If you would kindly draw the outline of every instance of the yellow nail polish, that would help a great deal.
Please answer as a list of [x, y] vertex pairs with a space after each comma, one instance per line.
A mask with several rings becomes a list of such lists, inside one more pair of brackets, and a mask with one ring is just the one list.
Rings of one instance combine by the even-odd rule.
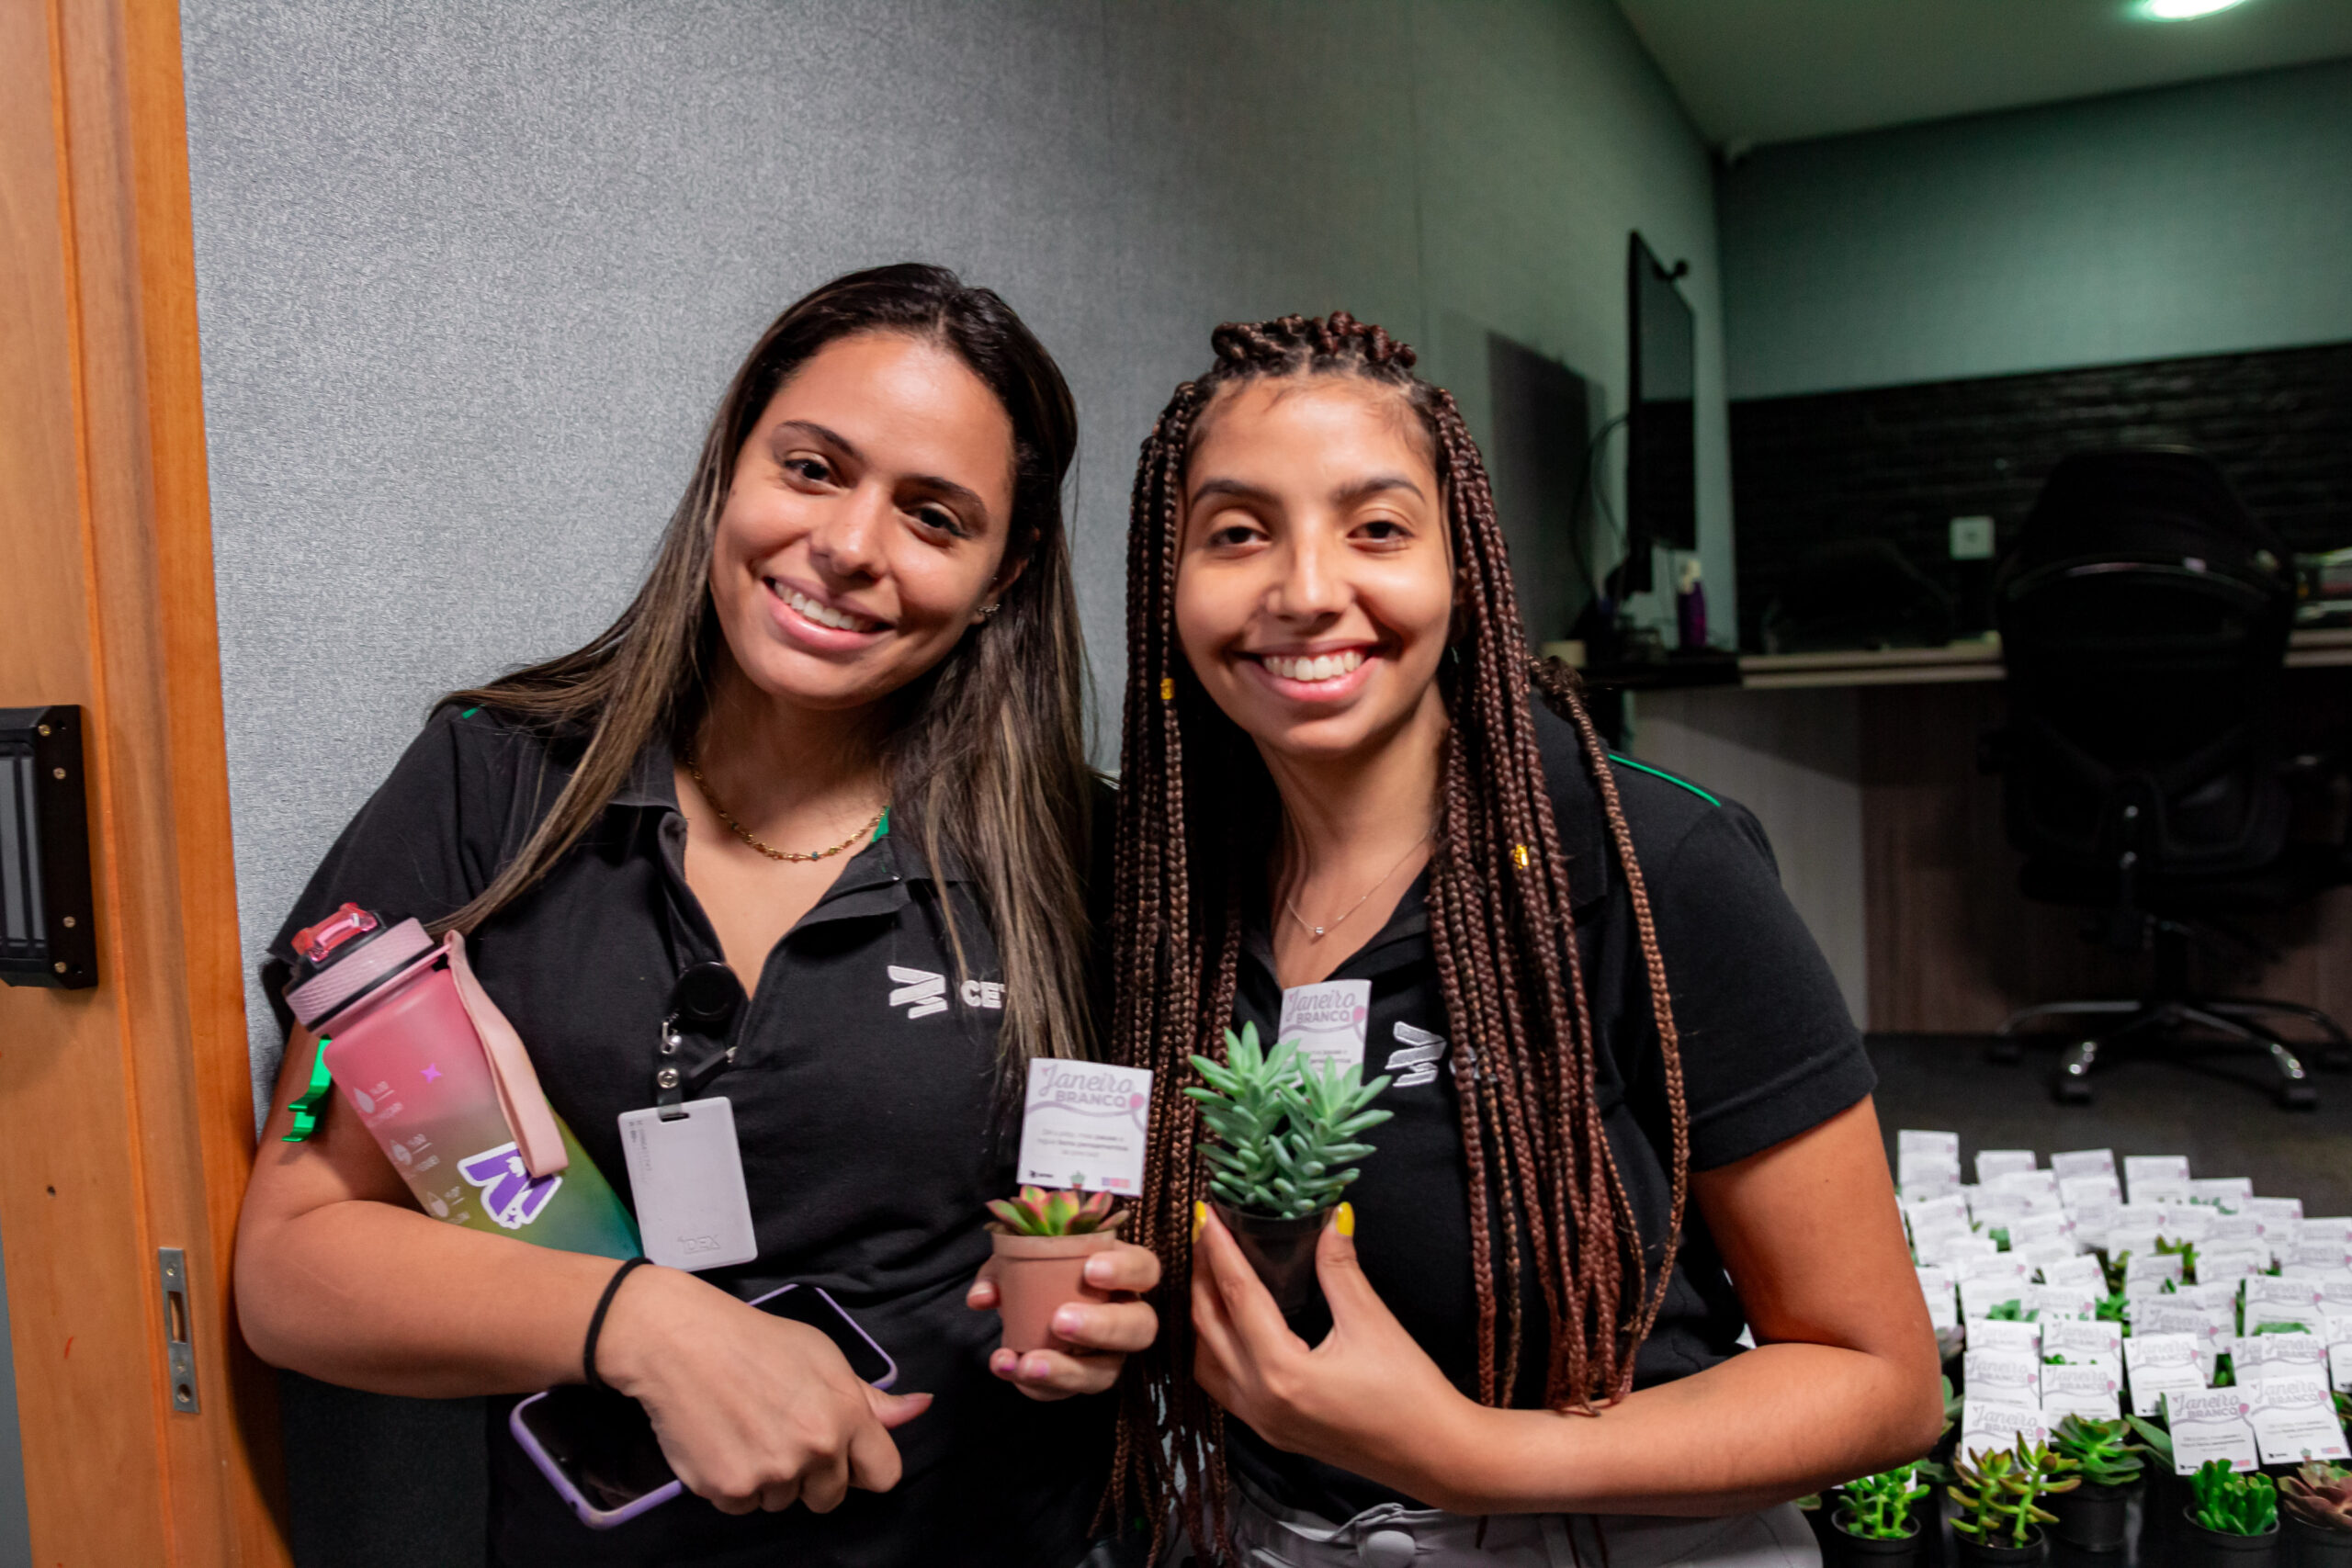
[[1351, 1203], [1343, 1201], [1336, 1210], [1333, 1220], [1334, 1227], [1342, 1237], [1352, 1239], [1355, 1229], [1355, 1219]]
[[1205, 1225], [1208, 1211], [1204, 1202], [1198, 1201], [1193, 1203], [1191, 1231], [1191, 1238], [1193, 1242], [1197, 1243]]

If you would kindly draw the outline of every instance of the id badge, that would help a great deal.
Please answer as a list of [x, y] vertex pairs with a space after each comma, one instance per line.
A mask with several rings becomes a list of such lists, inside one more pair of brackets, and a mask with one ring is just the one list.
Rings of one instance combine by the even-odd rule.
[[657, 1108], [623, 1111], [618, 1120], [645, 1255], [654, 1263], [695, 1272], [752, 1261], [758, 1252], [730, 1102], [725, 1097], [711, 1097], [675, 1106], [686, 1114], [665, 1119]]

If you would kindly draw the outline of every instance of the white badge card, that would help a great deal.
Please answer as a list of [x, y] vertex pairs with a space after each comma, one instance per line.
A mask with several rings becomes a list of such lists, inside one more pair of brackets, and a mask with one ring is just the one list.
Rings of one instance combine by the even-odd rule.
[[1018, 1181], [1026, 1185], [1133, 1195], [1139, 1191], [1146, 1148], [1153, 1074], [1148, 1070], [1057, 1058], [1041, 1058], [1031, 1061], [1018, 1160]]
[[645, 1257], [659, 1265], [696, 1271], [753, 1261], [759, 1256], [729, 1100], [715, 1096], [677, 1106], [685, 1115], [664, 1119], [657, 1108], [621, 1112], [618, 1122]]
[[1372, 983], [1368, 980], [1339, 980], [1284, 989], [1276, 1042], [1297, 1040], [1302, 1068], [1320, 1071], [1323, 1062], [1335, 1062], [1341, 1070], [1364, 1064]]

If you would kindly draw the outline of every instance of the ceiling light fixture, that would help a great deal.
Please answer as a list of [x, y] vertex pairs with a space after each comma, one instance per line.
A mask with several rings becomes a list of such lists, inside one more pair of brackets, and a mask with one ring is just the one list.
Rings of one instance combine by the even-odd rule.
[[2245, 0], [2143, 0], [2137, 9], [2146, 18], [2162, 21], [2176, 21], [2192, 19], [2218, 13], [2242, 4]]

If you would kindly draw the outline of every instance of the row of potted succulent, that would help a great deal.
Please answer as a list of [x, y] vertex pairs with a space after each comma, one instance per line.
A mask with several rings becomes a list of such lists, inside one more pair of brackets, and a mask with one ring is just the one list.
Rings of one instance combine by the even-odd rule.
[[[2169, 1440], [2163, 1428], [2143, 1421], [2098, 1421], [2069, 1415], [2061, 1420], [2046, 1447], [2017, 1438], [2011, 1448], [1955, 1459], [1946, 1493], [1958, 1509], [1951, 1525], [1963, 1563], [1977, 1568], [2007, 1568], [2041, 1560], [2045, 1532], [2080, 1551], [2114, 1553], [2124, 1549], [2127, 1501], [2143, 1476], [2142, 1452], [2170, 1459]], [[2305, 1461], [2297, 1472], [2276, 1482], [2264, 1472], [2234, 1473], [2226, 1462], [2214, 1460], [2187, 1479], [2189, 1500], [2180, 1513], [2188, 1536], [2188, 1568], [2221, 1568], [2266, 1562], [2284, 1533], [2293, 1568], [2352, 1568], [2352, 1469], [2321, 1461]], [[1843, 1557], [1883, 1568], [1910, 1568], [1924, 1557], [1931, 1512], [1919, 1510], [1941, 1468], [1925, 1461], [1844, 1483], [1832, 1521]], [[2145, 1445], [2128, 1441], [2135, 1426]]]

